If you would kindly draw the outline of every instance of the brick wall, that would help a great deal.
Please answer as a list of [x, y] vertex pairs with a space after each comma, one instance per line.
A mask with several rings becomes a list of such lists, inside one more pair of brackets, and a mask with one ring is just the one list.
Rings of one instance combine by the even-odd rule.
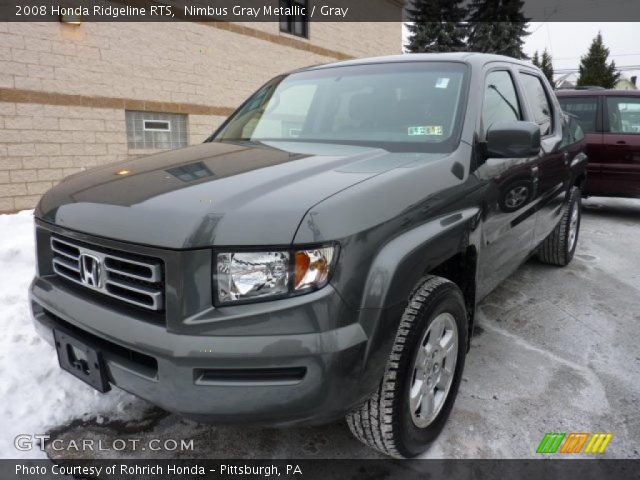
[[85, 23], [75, 26], [53, 23], [0, 23], [0, 213], [32, 208], [42, 193], [66, 176], [86, 168], [152, 152], [127, 149], [124, 109], [188, 113], [189, 144], [200, 143], [224, 120], [225, 116], [259, 86], [273, 76], [303, 66], [334, 61], [338, 57], [388, 54], [400, 52], [401, 24], [333, 23], [310, 25], [310, 41], [280, 34], [277, 24], [253, 24], [223, 28], [197, 24], [177, 22], [169, 24], [135, 23]]
[[[32, 208], [43, 193], [66, 176], [94, 166], [125, 159], [129, 157], [155, 153], [154, 150], [131, 150], [127, 148], [124, 110], [17, 103], [0, 103], [0, 213]], [[200, 143], [223, 121], [224, 117], [205, 115], [189, 115], [189, 144]]]
[[0, 103], [0, 113], [5, 126], [0, 131], [0, 148], [6, 153], [0, 157], [0, 210], [7, 211], [32, 208], [40, 195], [64, 177], [85, 168], [126, 158], [127, 154], [123, 111], [111, 109], [100, 109], [19, 103]]

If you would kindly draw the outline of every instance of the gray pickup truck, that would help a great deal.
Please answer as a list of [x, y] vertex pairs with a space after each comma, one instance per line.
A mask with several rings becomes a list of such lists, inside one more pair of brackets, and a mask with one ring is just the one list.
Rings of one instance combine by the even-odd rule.
[[355, 437], [386, 454], [403, 458], [421, 454], [438, 434], [451, 411], [461, 379], [478, 302], [532, 254], [552, 265], [566, 266], [574, 255], [580, 222], [580, 189], [586, 177], [579, 126], [563, 113], [544, 76], [531, 64], [502, 56], [464, 53], [397, 56], [350, 61], [308, 68], [277, 77], [260, 88], [203, 144], [93, 169], [69, 177], [45, 194], [36, 210], [37, 274], [29, 291], [35, 326], [56, 347], [61, 367], [104, 393], [114, 385], [166, 409], [204, 422], [276, 425], [321, 424], [345, 417]]

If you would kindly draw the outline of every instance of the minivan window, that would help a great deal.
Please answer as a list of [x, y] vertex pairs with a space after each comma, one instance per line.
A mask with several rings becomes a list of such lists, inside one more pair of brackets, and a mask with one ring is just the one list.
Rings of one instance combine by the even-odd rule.
[[583, 132], [588, 133], [596, 132], [598, 104], [597, 97], [559, 97], [559, 103], [564, 111], [576, 117], [579, 124]]
[[607, 97], [607, 106], [610, 131], [614, 133], [623, 133], [640, 134], [640, 98], [630, 97]]
[[521, 73], [520, 78], [521, 78], [525, 96], [532, 111], [534, 122], [538, 124], [542, 135], [549, 135], [552, 130], [552, 109], [547, 94], [540, 77], [531, 74]]
[[493, 71], [488, 74], [486, 79], [482, 115], [482, 121], [485, 132], [495, 123], [501, 121], [514, 121], [521, 120], [521, 113], [516, 91], [511, 75], [506, 71]]
[[317, 142], [381, 147], [389, 150], [416, 151], [450, 151], [457, 142], [466, 92], [467, 67], [461, 63], [449, 62], [401, 62], [328, 68], [300, 72], [276, 78], [262, 88], [239, 109], [215, 136], [215, 141], [256, 142], [290, 141], [301, 142]]

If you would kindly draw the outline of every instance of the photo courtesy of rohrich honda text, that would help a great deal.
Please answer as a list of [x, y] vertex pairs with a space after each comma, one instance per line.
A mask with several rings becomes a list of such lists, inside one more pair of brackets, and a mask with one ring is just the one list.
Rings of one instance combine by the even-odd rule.
[[640, 257], [633, 254], [640, 246], [640, 50], [635, 49], [640, 11], [633, 2], [496, 0], [388, 0], [106, 1], [8, 0], [0, 5], [0, 307], [5, 328], [0, 340], [0, 469], [2, 478], [226, 478], [231, 476], [306, 478], [467, 478], [471, 474], [545, 478], [634, 479], [639, 468], [637, 406], [640, 399]]

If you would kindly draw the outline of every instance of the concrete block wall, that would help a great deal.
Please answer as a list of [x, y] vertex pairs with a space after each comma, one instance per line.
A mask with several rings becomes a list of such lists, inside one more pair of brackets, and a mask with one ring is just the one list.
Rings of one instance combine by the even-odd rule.
[[127, 158], [126, 137], [123, 112], [113, 109], [101, 109], [20, 103], [0, 103], [0, 115], [5, 126], [0, 131], [0, 211], [11, 211], [32, 208], [43, 193], [66, 176], [97, 165]]
[[188, 144], [200, 143], [255, 89], [275, 75], [307, 65], [330, 62], [338, 59], [400, 52], [401, 24], [389, 23], [313, 23], [310, 27], [310, 39], [301, 39], [280, 33], [277, 24], [215, 25], [178, 22], [165, 24], [143, 23], [86, 23], [76, 26], [54, 23], [0, 23], [0, 212], [10, 212], [34, 207], [41, 194], [66, 176], [84, 169], [153, 152], [128, 149], [125, 122], [125, 109], [188, 114]]

